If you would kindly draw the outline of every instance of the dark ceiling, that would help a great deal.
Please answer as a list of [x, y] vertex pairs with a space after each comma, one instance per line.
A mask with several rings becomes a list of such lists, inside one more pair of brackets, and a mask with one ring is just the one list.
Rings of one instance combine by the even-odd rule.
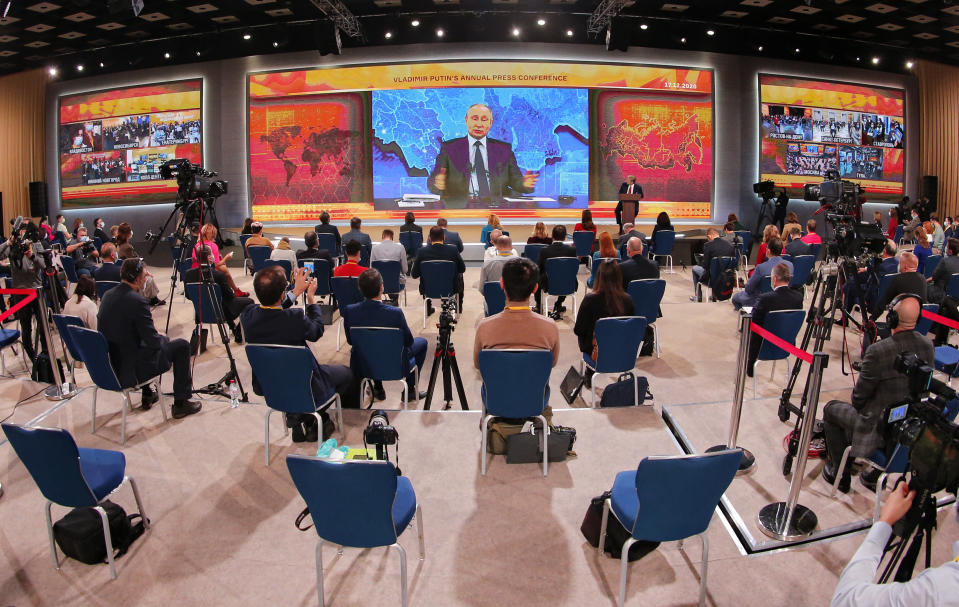
[[146, 0], [138, 18], [133, 13], [130, 0], [88, 0], [48, 2], [0, 0], [0, 14], [6, 9], [6, 19], [0, 19], [0, 75], [38, 67], [57, 67], [62, 79], [162, 65], [261, 54], [318, 49], [319, 41], [329, 42], [330, 6], [346, 8], [339, 16], [341, 26], [351, 22], [358, 26], [359, 35], [342, 34], [344, 53], [355, 47], [417, 43], [526, 41], [606, 44], [605, 31], [589, 34], [590, 17], [599, 6], [611, 6], [631, 46], [685, 49], [797, 59], [843, 65], [859, 65], [887, 71], [904, 71], [907, 60], [922, 58], [959, 66], [959, 2], [939, 0], [889, 0], [882, 2], [843, 0], [679, 0], [671, 2], [636, 0], [377, 0]]

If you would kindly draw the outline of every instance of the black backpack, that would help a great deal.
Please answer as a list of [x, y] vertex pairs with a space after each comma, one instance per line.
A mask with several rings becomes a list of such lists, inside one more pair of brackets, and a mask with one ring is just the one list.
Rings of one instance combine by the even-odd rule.
[[710, 287], [712, 291], [712, 296], [715, 301], [723, 301], [727, 300], [732, 296], [736, 283], [736, 274], [734, 269], [726, 267], [717, 276], [713, 277], [710, 283]]
[[615, 382], [608, 384], [604, 389], [601, 397], [600, 408], [634, 406], [636, 393], [638, 393], [639, 405], [643, 405], [645, 401], [653, 399], [653, 395], [649, 390], [649, 386], [647, 378], [643, 376], [636, 376], [636, 384], [634, 388], [633, 374], [629, 371], [620, 375]]
[[[97, 564], [105, 562], [107, 557], [101, 516], [92, 506], [73, 509], [53, 525], [54, 540], [66, 556], [87, 564]], [[100, 504], [106, 511], [110, 527], [112, 545], [116, 551], [115, 558], [122, 556], [139, 536], [143, 534], [145, 525], [140, 514], [127, 515], [123, 508], [116, 504], [107, 500]]]
[[[592, 498], [581, 526], [581, 531], [589, 544], [594, 547], [598, 547], [601, 525], [603, 502], [612, 494], [608, 491], [602, 495]], [[611, 510], [607, 522], [607, 532], [605, 541], [604, 552], [616, 559], [621, 558], [622, 548], [630, 534], [619, 521]], [[653, 551], [659, 546], [659, 542], [640, 540], [629, 546], [628, 561], [632, 562], [638, 560]]]

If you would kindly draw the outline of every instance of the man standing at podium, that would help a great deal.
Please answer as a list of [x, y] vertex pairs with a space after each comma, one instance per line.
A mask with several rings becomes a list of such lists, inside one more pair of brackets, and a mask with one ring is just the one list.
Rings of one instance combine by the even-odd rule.
[[[644, 198], [642, 187], [636, 183], [636, 175], [628, 175], [626, 182], [622, 183], [619, 190], [619, 194], [637, 195], [640, 199]], [[624, 201], [620, 199], [614, 211], [616, 222], [619, 226], [621, 234], [623, 231], [623, 217], [622, 219]], [[638, 201], [625, 201], [634, 206], [633, 219], [638, 213]], [[631, 219], [628, 223], [632, 223]]]
[[432, 193], [441, 195], [446, 208], [465, 208], [467, 200], [473, 197], [486, 200], [519, 194], [528, 194], [534, 191], [538, 175], [532, 172], [521, 173], [510, 144], [486, 136], [493, 124], [492, 111], [484, 104], [473, 104], [467, 111], [465, 119], [468, 135], [443, 142], [427, 184]]

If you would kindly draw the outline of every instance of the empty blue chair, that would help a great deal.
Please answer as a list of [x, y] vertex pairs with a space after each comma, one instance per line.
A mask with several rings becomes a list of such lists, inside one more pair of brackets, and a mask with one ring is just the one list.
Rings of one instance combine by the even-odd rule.
[[[596, 322], [594, 333], [597, 345], [597, 360], [593, 360], [589, 354], [582, 353], [581, 370], [583, 365], [591, 369], [594, 373], [589, 383], [590, 407], [595, 406], [595, 390], [599, 375], [610, 375], [614, 378], [623, 373], [633, 371], [645, 333], [647, 319], [640, 316], [605, 317]], [[636, 375], [634, 373], [634, 406], [640, 405]]]
[[904, 224], [899, 224], [894, 234], [893, 240], [897, 245], [901, 244], [904, 239]]
[[578, 287], [577, 276], [580, 261], [574, 257], [553, 257], [546, 260], [545, 269], [548, 281], [548, 287], [544, 293], [543, 313], [547, 313], [549, 309], [549, 299], [550, 295], [561, 296], [573, 296], [573, 317], [575, 322], [577, 310], [577, 303], [576, 292]]
[[942, 259], [942, 255], [933, 254], [926, 257], [923, 268], [923, 274], [927, 279], [932, 277], [935, 269], [938, 265]]
[[119, 281], [108, 281], [105, 280], [101, 281], [96, 281], [96, 285], [98, 298], [102, 300], [102, 299], [106, 292], [120, 284]]
[[64, 345], [69, 353], [72, 360], [70, 364], [71, 378], [71, 383], [75, 384], [75, 368], [77, 360], [82, 362], [79, 350], [77, 349], [67, 328], [68, 326], [85, 327], [82, 319], [76, 316], [60, 314], [52, 314], [53, 320]]
[[665, 279], [644, 279], [630, 281], [627, 291], [633, 301], [634, 307], [634, 315], [645, 318], [648, 326], [652, 326], [654, 331], [654, 339], [657, 357], [661, 358], [660, 342], [658, 338], [658, 330], [656, 322], [659, 315], [660, 305], [664, 295], [666, 283]]
[[[710, 262], [709, 281], [707, 284], [710, 290], [710, 296], [708, 300], [715, 300], [715, 295], [712, 291], [712, 280], [729, 269], [735, 271], [738, 266], [738, 261], [737, 257], [713, 257]], [[697, 283], [697, 292], [700, 293], [703, 285]]]
[[505, 309], [506, 299], [505, 293], [499, 282], [490, 281], [483, 284], [483, 291], [485, 303], [485, 316], [491, 316], [500, 313]]
[[325, 259], [302, 258], [297, 260], [298, 267], [305, 267], [305, 263], [309, 262], [313, 264], [312, 276], [317, 279], [317, 287], [315, 295], [320, 296], [327, 296], [331, 294], [331, 288], [332, 268], [330, 263]]
[[898, 271], [897, 273], [884, 274], [880, 279], [879, 286], [877, 291], [878, 295], [877, 301], [882, 301], [882, 300], [887, 289], [893, 278], [899, 275]]
[[604, 261], [611, 261], [620, 262], [620, 258], [616, 257], [617, 258], [596, 258], [592, 260], [592, 265], [590, 269], [590, 275], [587, 279], [586, 284], [587, 289], [591, 289], [595, 281], [595, 277], [599, 268]]
[[822, 248], [822, 243], [815, 243], [810, 245], [809, 250], [809, 254], [813, 255], [818, 261], [820, 254]]
[[539, 255], [542, 250], [546, 245], [538, 243], [532, 243], [524, 245], [524, 249], [523, 256], [529, 259], [534, 263], [538, 265], [539, 261]]
[[269, 419], [274, 410], [291, 414], [312, 414], [316, 417], [321, 441], [323, 424], [319, 412], [334, 405], [341, 436], [344, 436], [340, 395], [334, 391], [332, 395], [327, 395], [321, 403], [315, 403], [311, 384], [314, 359], [312, 352], [308, 347], [270, 344], [247, 344], [245, 348], [252, 371], [262, 390], [267, 407], [265, 418], [265, 465], [269, 467], [270, 433]]
[[[189, 272], [192, 267], [193, 261], [189, 258], [179, 263], [177, 267], [178, 278], [181, 284], [184, 285], [187, 283], [186, 276], [187, 272]], [[185, 302], [187, 300], [185, 287], [183, 293]]]
[[[915, 331], [925, 336], [931, 328], [933, 321], [925, 316], [921, 316], [916, 325]], [[924, 304], [922, 307], [923, 311], [931, 312], [938, 315], [940, 307], [938, 304]]]
[[[406, 409], [408, 401], [417, 399], [419, 374], [414, 357], [403, 361], [404, 339], [401, 329], [394, 327], [357, 327], [349, 328], [349, 336], [354, 352], [358, 353], [362, 364], [363, 374], [360, 384], [361, 399], [365, 392], [365, 388], [368, 383], [372, 386], [373, 381], [402, 381], [402, 400], [401, 408]], [[410, 372], [415, 376], [413, 394], [409, 394], [406, 377]]]
[[[249, 260], [249, 257], [247, 253], [246, 243], [252, 236], [252, 234], [241, 234], [239, 237], [239, 243], [243, 254], [244, 274], [245, 276], [248, 271], [252, 270], [252, 264]], [[179, 258], [176, 255], [174, 258], [175, 259]]]
[[816, 260], [815, 256], [811, 255], [799, 255], [792, 259], [793, 269], [793, 275], [789, 284], [790, 287], [798, 287], [802, 288], [807, 282], [810, 276]]
[[117, 578], [109, 521], [101, 503], [109, 497], [125, 482], [129, 482], [145, 528], [150, 529], [150, 522], [144, 510], [134, 478], [125, 473], [125, 455], [119, 451], [79, 448], [70, 433], [63, 429], [32, 428], [6, 423], [1, 426], [12, 447], [31, 475], [46, 500], [45, 513], [49, 542], [54, 568], [60, 570], [53, 530], [51, 508], [54, 503], [69, 508], [93, 507], [101, 518], [107, 558], [112, 580]]
[[950, 386], [954, 377], [959, 376], [959, 350], [950, 346], [945, 345], [935, 347], [934, 369], [947, 374]]
[[[10, 377], [7, 373], [3, 351], [20, 341], [21, 334], [19, 330], [0, 328], [0, 373], [4, 376]], [[24, 364], [25, 370], [29, 370], [30, 368], [24, 353]]]
[[740, 243], [738, 247], [740, 255], [742, 259], [742, 267], [744, 268], [748, 266], [748, 258], [750, 253], [752, 234], [747, 230], [738, 230], [733, 233], [739, 238]]
[[[789, 343], [794, 344], [799, 331], [805, 319], [805, 310], [778, 310], [769, 312], [766, 316], [763, 328]], [[775, 370], [775, 361], [788, 359], [789, 353], [767, 340], [763, 339], [757, 358], [756, 363], [760, 361], [773, 361], [773, 366], [770, 379]], [[755, 399], [757, 394], [757, 383], [754, 363], [753, 383]], [[788, 376], [790, 366], [787, 365], [786, 371]]]
[[[67, 326], [66, 329], [79, 357], [84, 363], [94, 384], [94, 388], [91, 419], [91, 433], [95, 433], [97, 396], [100, 389], [121, 393], [123, 401], [121, 409], [121, 444], [125, 444], [126, 432], [126, 417], [128, 408], [132, 410], [132, 405], [129, 394], [130, 390], [137, 389], [154, 382], [157, 382], [157, 393], [162, 394], [160, 387], [162, 374], [131, 386], [122, 386], [110, 362], [108, 342], [102, 334], [95, 330], [83, 327], [73, 326]], [[165, 421], [168, 419], [165, 406], [161, 403], [157, 403]]]
[[759, 288], [761, 294], [771, 292], [773, 289], [771, 283], [771, 276], [767, 275], [760, 278]]
[[706, 533], [715, 510], [723, 494], [735, 476], [742, 458], [742, 449], [733, 449], [699, 455], [646, 457], [642, 460], [636, 470], [623, 471], [616, 475], [610, 496], [604, 503], [598, 547], [599, 556], [603, 555], [608, 518], [610, 510], [630, 534], [622, 547], [618, 606], [623, 607], [626, 597], [629, 547], [640, 540], [660, 542], [681, 540], [698, 534], [702, 540], [703, 550], [699, 603], [700, 607], [705, 605], [709, 543]]
[[489, 420], [494, 417], [519, 418], [537, 417], [541, 424], [543, 459], [543, 476], [548, 475], [548, 442], [549, 426], [543, 414], [549, 399], [549, 378], [553, 363], [552, 351], [537, 349], [484, 349], [479, 352], [478, 359], [482, 379], [481, 394], [484, 410], [481, 428], [481, 474], [486, 475], [487, 455], [487, 429]]
[[400, 244], [402, 244], [406, 250], [408, 256], [415, 256], [417, 252], [423, 245], [423, 236], [421, 232], [407, 231], [401, 231], [399, 237]]
[[337, 327], [337, 351], [339, 351], [341, 346], [341, 335], [343, 328], [343, 324], [342, 311], [348, 306], [358, 302], [362, 301], [363, 297], [359, 290], [358, 285], [357, 278], [353, 277], [334, 277], [331, 280], [333, 294], [337, 302], [337, 306], [340, 311], [340, 317]]
[[308, 506], [319, 539], [316, 548], [316, 572], [319, 607], [325, 606], [322, 555], [322, 544], [327, 541], [345, 547], [361, 548], [388, 547], [396, 550], [400, 558], [401, 606], [407, 607], [407, 578], [406, 551], [397, 541], [415, 517], [417, 526], [420, 560], [425, 559], [422, 510], [417, 502], [413, 486], [407, 477], [398, 475], [394, 464], [386, 461], [330, 461], [320, 458], [291, 454], [286, 457], [288, 469], [294, 484]]
[[445, 260], [433, 260], [420, 263], [421, 279], [423, 287], [423, 326], [425, 330], [427, 323], [427, 299], [444, 299], [456, 296], [455, 284], [456, 276], [456, 262]]
[[596, 237], [594, 231], [583, 230], [578, 231], [574, 231], [572, 237], [577, 257], [581, 258], [586, 256], [588, 264], [592, 264], [592, 248]]
[[660, 230], [656, 232], [651, 253], [654, 259], [658, 257], [666, 257], [668, 261], [668, 269], [664, 272], [670, 274], [675, 273], [673, 269], [672, 255], [671, 254], [674, 246], [675, 234], [674, 230]]
[[947, 282], [946, 293], [947, 295], [955, 298], [959, 298], [959, 273], [951, 274], [949, 281]]
[[288, 283], [291, 279], [292, 271], [292, 265], [289, 260], [284, 259], [278, 260], [269, 259], [262, 263], [262, 268], [266, 268], [274, 266], [278, 266], [283, 268]]
[[402, 292], [405, 306], [407, 303], [405, 285], [401, 283], [402, 266], [399, 260], [378, 260], [373, 262], [371, 267], [378, 270], [382, 276], [384, 294], [391, 295], [395, 295], [398, 301], [399, 294]]
[[265, 263], [269, 258], [272, 251], [270, 247], [263, 245], [256, 246], [251, 246], [247, 248], [248, 254], [251, 261], [254, 273], [265, 267]]
[[317, 233], [318, 239], [318, 248], [324, 250], [328, 251], [331, 256], [335, 259], [341, 256], [342, 252], [336, 243], [336, 237], [331, 233]]
[[65, 274], [69, 282], [75, 285], [78, 281], [78, 277], [75, 266], [75, 260], [67, 254], [62, 254], [59, 258]]
[[63, 232], [55, 231], [54, 236], [52, 243], [60, 245], [62, 249], [65, 249], [67, 245], [66, 237], [65, 237]]
[[195, 313], [195, 322], [198, 328], [205, 324], [210, 325], [211, 334], [214, 334], [213, 327], [217, 320], [217, 315], [224, 317], [222, 305], [222, 293], [219, 284], [211, 284], [208, 289], [203, 283], [186, 283], [185, 288], [187, 298], [193, 305]]

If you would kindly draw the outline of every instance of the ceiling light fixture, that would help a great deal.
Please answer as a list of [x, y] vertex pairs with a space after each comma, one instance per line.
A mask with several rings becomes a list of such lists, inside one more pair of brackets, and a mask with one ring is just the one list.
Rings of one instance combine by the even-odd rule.
[[646, 30], [648, 29], [648, 25], [644, 23], [645, 24], [641, 24], [640, 27], [641, 30]]
[[414, 27], [418, 27], [420, 25], [420, 21], [416, 19], [415, 19], [411, 21], [411, 25]]
[[48, 68], [48, 72], [51, 77], [55, 77], [57, 75], [58, 71], [56, 67], [52, 66]]
[[914, 63], [912, 60], [908, 60], [905, 65], [907, 69], [911, 69], [914, 67]]
[[706, 31], [706, 34], [709, 36], [713, 36], [715, 35], [715, 31], [711, 29], [710, 29]]
[[515, 37], [519, 37], [521, 33], [521, 30], [518, 28], [513, 28], [512, 31], [512, 35]]
[[82, 64], [78, 64], [76, 67], [76, 69], [78, 72], [82, 72], [84, 70], [84, 66]]
[[164, 54], [164, 58], [166, 59], [170, 59], [171, 56], [169, 52], [165, 52]]
[[757, 50], [760, 52], [761, 52], [765, 49], [764, 48], [763, 46], [759, 46]]
[[247, 34], [249, 33], [245, 34], [244, 33], [243, 38], [245, 40], [249, 40], [252, 38], [251, 34]]
[[99, 67], [102, 68], [104, 67], [104, 63], [102, 62], [103, 61], [99, 62]]
[[542, 18], [541, 18], [537, 20], [537, 25], [541, 26], [545, 26], [546, 24], [546, 20]]
[[571, 37], [574, 36], [574, 31], [570, 29], [566, 31], [566, 33], [567, 37]]
[[688, 40], [684, 37], [682, 37], [680, 41], [681, 41], [682, 44], [685, 44], [687, 41]]
[[196, 53], [195, 53], [197, 57], [200, 57], [201, 55], [201, 51], [196, 51]]
[[872, 64], [877, 65], [879, 64], [880, 60], [878, 56], [873, 56], [871, 62], [872, 60]]
[[386, 39], [388, 39], [392, 38], [392, 33], [388, 31], [384, 34], [384, 35]]
[[800, 47], [799, 49], [798, 47], [794, 49], [794, 52], [798, 54], [799, 52], [800, 54]]
[[436, 32], [436, 36], [440, 38], [442, 38], [445, 34], [444, 30], [442, 29], [437, 29]]

